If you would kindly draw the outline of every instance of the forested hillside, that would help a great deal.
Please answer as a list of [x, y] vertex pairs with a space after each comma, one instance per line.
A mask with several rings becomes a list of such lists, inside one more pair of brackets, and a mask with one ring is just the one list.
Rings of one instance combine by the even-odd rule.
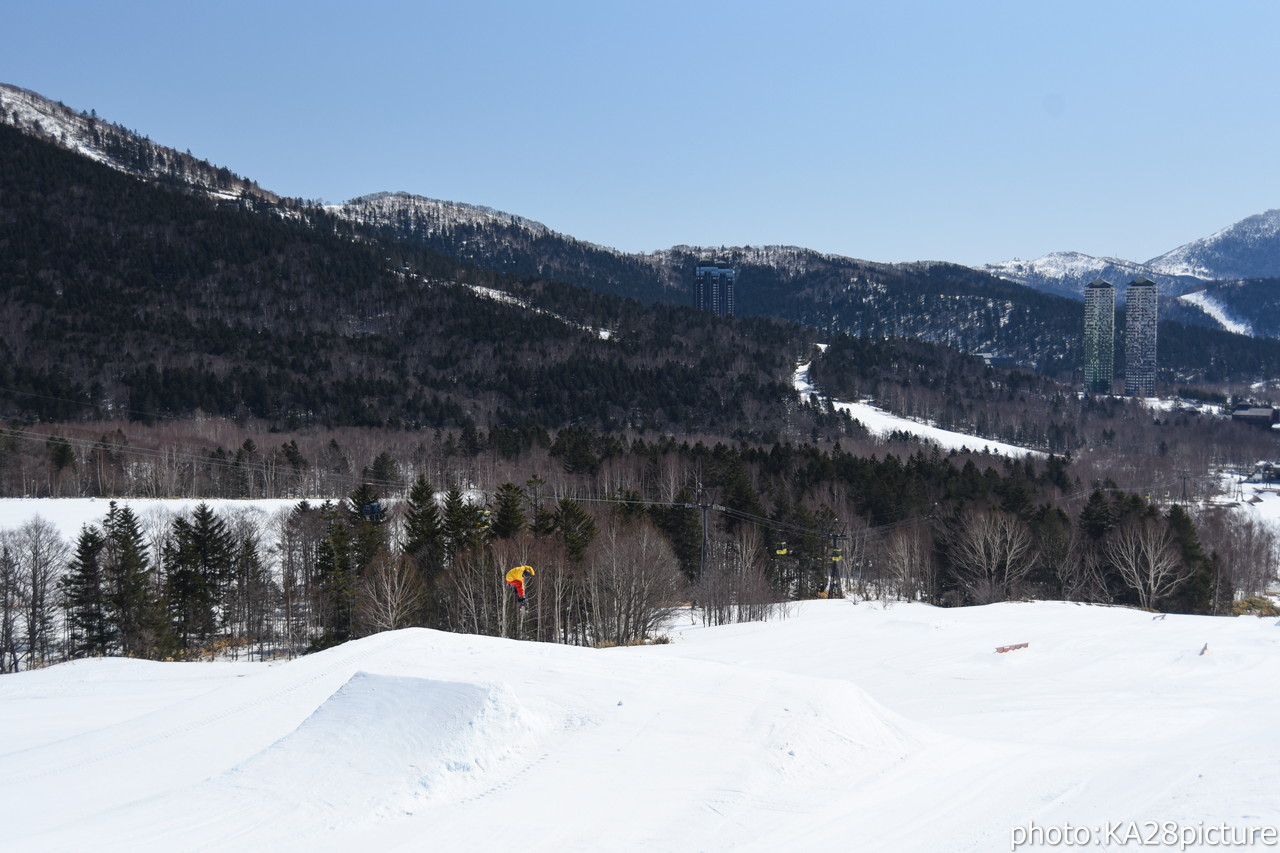
[[[807, 342], [799, 327], [758, 320], [724, 321], [683, 309], [654, 308], [541, 280], [496, 276], [411, 244], [364, 239], [352, 225], [320, 213], [305, 222], [263, 205], [213, 201], [136, 180], [4, 126], [0, 131], [0, 291], [5, 297], [0, 392], [6, 416], [48, 419], [189, 417], [197, 414], [255, 418], [281, 425], [467, 427], [582, 424], [603, 428], [641, 427], [679, 431], [769, 429], [791, 393], [784, 379]], [[516, 293], [521, 299], [493, 298], [492, 287]]]

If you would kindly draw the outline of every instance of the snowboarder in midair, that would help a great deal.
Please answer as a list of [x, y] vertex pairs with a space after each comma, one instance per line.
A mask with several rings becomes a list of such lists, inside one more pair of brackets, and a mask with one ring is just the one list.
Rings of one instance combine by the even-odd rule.
[[516, 591], [518, 606], [523, 606], [525, 599], [525, 594], [524, 583], [533, 577], [535, 573], [531, 566], [523, 565], [512, 568], [505, 575], [506, 582]]

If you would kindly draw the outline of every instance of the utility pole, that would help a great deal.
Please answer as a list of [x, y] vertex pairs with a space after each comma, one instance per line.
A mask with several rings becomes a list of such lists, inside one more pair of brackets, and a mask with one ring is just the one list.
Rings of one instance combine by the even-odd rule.
[[706, 568], [709, 558], [709, 515], [712, 505], [701, 500], [701, 495], [698, 505], [701, 511], [702, 537], [699, 571], [699, 578], [700, 582], [704, 578]]
[[830, 558], [829, 573], [827, 585], [827, 598], [844, 597], [844, 592], [842, 580], [842, 571], [843, 549], [839, 546], [846, 538], [843, 533], [833, 531], [829, 534], [830, 540], [829, 560]]
[[700, 581], [703, 578], [710, 558], [710, 533], [709, 514], [711, 510], [727, 511], [726, 507], [712, 503], [707, 499], [701, 482], [699, 482], [697, 502], [693, 504], [685, 504], [684, 506], [690, 508], [698, 508], [701, 512], [702, 539], [698, 577]]

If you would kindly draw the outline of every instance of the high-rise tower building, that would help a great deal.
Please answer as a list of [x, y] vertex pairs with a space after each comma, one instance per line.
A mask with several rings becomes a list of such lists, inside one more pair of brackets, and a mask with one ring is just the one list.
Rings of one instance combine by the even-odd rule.
[[1114, 376], [1115, 322], [1115, 289], [1109, 282], [1099, 279], [1085, 287], [1084, 345], [1084, 388], [1087, 393], [1106, 394], [1111, 393]]
[[1139, 278], [1130, 283], [1126, 292], [1125, 353], [1125, 394], [1150, 397], [1155, 395], [1157, 350], [1158, 288], [1154, 282], [1145, 278]]
[[696, 268], [695, 289], [695, 304], [698, 309], [710, 311], [721, 316], [734, 316], [735, 288], [736, 270], [727, 264], [720, 263], [701, 264]]

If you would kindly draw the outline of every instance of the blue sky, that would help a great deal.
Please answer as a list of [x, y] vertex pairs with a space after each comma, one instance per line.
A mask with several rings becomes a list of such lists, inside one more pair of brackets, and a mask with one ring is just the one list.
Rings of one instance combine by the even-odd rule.
[[1066, 249], [1142, 261], [1280, 204], [1280, 65], [1274, 58], [1280, 5], [1272, 2], [1092, 2], [697, 2], [558, 2], [302, 2], [263, 0], [209, 4], [3, 0], [0, 78], [211, 160], [284, 195], [335, 201], [385, 189], [505, 209], [579, 238], [633, 252], [692, 245], [791, 244], [875, 261], [946, 260], [977, 265]]

